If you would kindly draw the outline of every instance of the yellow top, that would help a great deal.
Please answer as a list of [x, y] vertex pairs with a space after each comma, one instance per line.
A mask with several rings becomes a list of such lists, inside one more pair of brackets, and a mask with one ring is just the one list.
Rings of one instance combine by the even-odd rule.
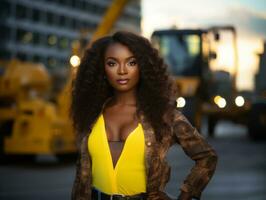
[[132, 195], [137, 194], [142, 192], [146, 192], [146, 179], [145, 170], [144, 147], [145, 146], [143, 129], [140, 123], [138, 125], [135, 130], [132, 131], [127, 138], [120, 156], [114, 168], [105, 128], [105, 125], [103, 115], [100, 116], [95, 124], [89, 137], [88, 144], [88, 149], [91, 156], [92, 162], [92, 185], [101, 191], [108, 194], [113, 194]]

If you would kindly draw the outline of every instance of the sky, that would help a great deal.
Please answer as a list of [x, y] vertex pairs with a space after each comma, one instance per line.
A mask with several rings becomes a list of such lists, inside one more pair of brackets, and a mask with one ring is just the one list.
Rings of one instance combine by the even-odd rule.
[[[237, 88], [240, 90], [251, 90], [254, 86], [254, 74], [256, 73], [258, 65], [258, 53], [263, 52], [263, 41], [266, 40], [266, 0], [188, 0], [184, 1], [178, 0], [142, 0], [142, 31], [143, 35], [149, 38], [151, 34], [154, 30], [163, 29], [172, 27], [183, 28], [202, 28], [214, 25], [234, 25], [237, 30], [238, 37], [239, 67], [237, 79]], [[223, 58], [227, 58], [226, 54]]]

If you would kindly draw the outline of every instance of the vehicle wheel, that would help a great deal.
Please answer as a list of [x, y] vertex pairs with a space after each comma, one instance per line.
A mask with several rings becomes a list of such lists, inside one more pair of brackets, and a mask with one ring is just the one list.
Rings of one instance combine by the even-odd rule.
[[4, 131], [3, 126], [4, 125], [0, 124], [0, 163], [3, 163], [5, 159], [4, 146]]
[[77, 157], [77, 154], [75, 153], [69, 153], [65, 154], [56, 154], [56, 158], [57, 158], [59, 162], [71, 162], [76, 161]]
[[251, 109], [249, 116], [248, 125], [248, 129], [249, 137], [254, 140], [265, 139], [266, 139], [266, 104], [264, 103], [260, 103], [258, 104], [254, 104]]
[[36, 155], [32, 154], [28, 155], [23, 155], [23, 160], [30, 162], [35, 162], [36, 160]]
[[4, 152], [4, 138], [2, 134], [2, 132], [0, 132], [0, 154], [1, 156]]
[[4, 150], [4, 138], [2, 134], [0, 132], [0, 163], [3, 163], [5, 159]]
[[213, 137], [215, 136], [215, 127], [217, 123], [217, 120], [213, 117], [209, 116], [208, 119], [208, 136]]

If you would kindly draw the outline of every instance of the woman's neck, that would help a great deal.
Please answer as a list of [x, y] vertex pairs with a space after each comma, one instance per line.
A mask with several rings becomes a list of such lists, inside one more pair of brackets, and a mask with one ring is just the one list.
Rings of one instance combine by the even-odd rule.
[[130, 90], [132, 91], [122, 92], [115, 91], [114, 95], [114, 99], [113, 99], [115, 104], [118, 105], [123, 105], [136, 106], [136, 90]]

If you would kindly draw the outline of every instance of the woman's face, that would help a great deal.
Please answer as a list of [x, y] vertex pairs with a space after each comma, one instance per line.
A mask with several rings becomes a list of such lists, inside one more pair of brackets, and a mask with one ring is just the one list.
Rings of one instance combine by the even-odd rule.
[[106, 49], [105, 56], [105, 71], [107, 79], [110, 84], [115, 90], [123, 92], [124, 91], [135, 90], [139, 81], [139, 67], [137, 62], [136, 59], [131, 51], [126, 46], [119, 43], [113, 43]]

